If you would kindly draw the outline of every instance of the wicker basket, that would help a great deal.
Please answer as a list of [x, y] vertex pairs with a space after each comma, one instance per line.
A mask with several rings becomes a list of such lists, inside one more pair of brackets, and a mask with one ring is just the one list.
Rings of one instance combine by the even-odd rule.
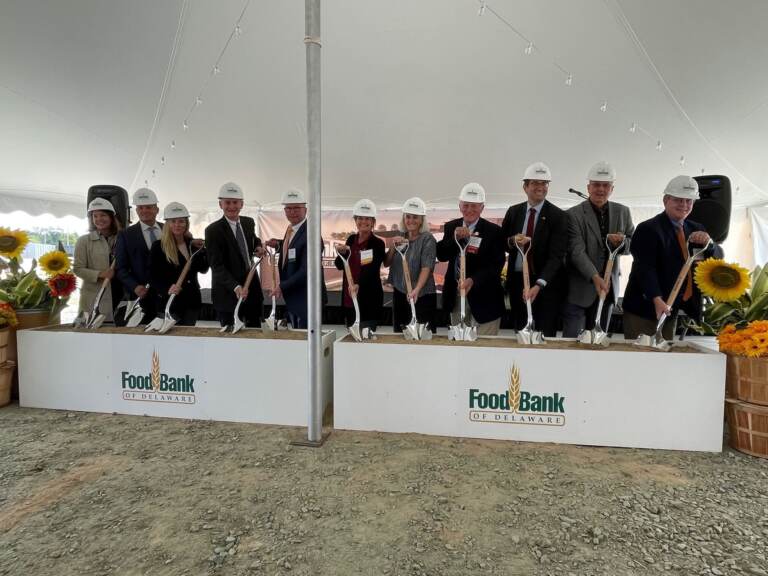
[[739, 401], [734, 399], [726, 399], [725, 405], [727, 422], [729, 431], [729, 443], [732, 448], [750, 455], [764, 458], [768, 458], [768, 407]]
[[6, 362], [0, 365], [0, 408], [11, 403], [11, 396], [12, 380], [16, 363], [12, 362]]
[[726, 386], [726, 397], [740, 400], [744, 402], [768, 406], [768, 358], [750, 358], [728, 354], [727, 359]]

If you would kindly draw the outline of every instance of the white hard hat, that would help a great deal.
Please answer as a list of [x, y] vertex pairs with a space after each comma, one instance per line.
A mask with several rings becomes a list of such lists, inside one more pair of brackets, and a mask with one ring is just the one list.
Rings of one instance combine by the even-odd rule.
[[140, 188], [134, 192], [133, 199], [133, 206], [156, 205], [158, 202], [155, 192], [148, 188]]
[[113, 206], [110, 202], [103, 198], [97, 197], [92, 200], [89, 204], [87, 210], [89, 213], [93, 211], [105, 211], [110, 213], [115, 214], [115, 210]]
[[377, 214], [377, 210], [375, 204], [370, 200], [366, 199], [362, 199], [357, 201], [353, 207], [353, 217], [365, 217], [376, 218]]
[[550, 170], [547, 165], [542, 162], [535, 162], [527, 167], [522, 180], [531, 180], [552, 181]]
[[235, 199], [244, 200], [243, 192], [239, 185], [233, 182], [228, 182], [220, 187], [218, 198], [221, 199]]
[[188, 211], [186, 207], [182, 204], [178, 202], [172, 202], [165, 206], [163, 216], [165, 220], [176, 218], [187, 218], [190, 216]]
[[426, 216], [426, 205], [422, 198], [414, 197], [407, 200], [404, 204], [402, 208], [402, 213], [422, 216]]
[[306, 204], [306, 200], [302, 191], [296, 188], [287, 190], [282, 196], [281, 202], [283, 205], [292, 204]]
[[473, 182], [465, 185], [460, 192], [459, 200], [461, 201], [473, 203], [485, 203], [485, 189], [478, 183]]
[[614, 182], [616, 178], [615, 171], [611, 165], [603, 160], [593, 165], [588, 174], [587, 180], [597, 182]]
[[679, 198], [697, 200], [699, 199], [698, 183], [691, 176], [681, 175], [672, 179], [667, 185], [663, 194]]

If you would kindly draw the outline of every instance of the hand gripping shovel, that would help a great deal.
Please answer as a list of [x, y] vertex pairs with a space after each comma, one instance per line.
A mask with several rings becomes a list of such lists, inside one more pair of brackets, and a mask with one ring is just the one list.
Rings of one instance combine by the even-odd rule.
[[410, 298], [410, 294], [413, 290], [409, 267], [406, 256], [409, 247], [409, 243], [407, 240], [395, 246], [396, 251], [400, 254], [402, 261], [403, 272], [411, 310], [412, 317], [410, 322], [405, 327], [403, 334], [407, 340], [431, 340], [432, 334], [429, 328], [428, 324], [418, 324], [414, 300]]
[[[89, 329], [98, 329], [103, 323], [106, 318], [104, 314], [99, 313], [99, 306], [105, 292], [109, 286], [111, 279], [109, 278], [103, 278], [101, 285], [96, 297], [91, 311], [85, 321], [85, 327]], [[115, 264], [114, 260], [110, 266], [109, 270], [114, 270]]]
[[468, 242], [461, 243], [454, 233], [454, 239], [460, 251], [460, 270], [458, 282], [460, 289], [460, 316], [458, 325], [453, 325], [449, 327], [449, 340], [462, 341], [475, 341], [477, 338], [477, 326], [467, 326], [465, 322], [466, 310], [466, 291], [463, 285], [466, 278], [466, 250], [469, 244]]
[[[361, 334], [360, 323], [360, 313], [359, 306], [356, 294], [349, 293], [351, 297], [355, 311], [355, 322], [347, 329], [356, 341], [362, 341], [365, 335]], [[350, 289], [354, 282], [349, 264], [349, 256], [345, 256], [337, 250], [338, 256], [343, 260], [345, 274], [347, 279], [347, 284]], [[368, 332], [366, 330], [366, 336], [368, 336]]]
[[276, 318], [276, 297], [274, 294], [274, 290], [278, 285], [276, 259], [276, 253], [272, 250], [266, 247], [267, 258], [271, 268], [272, 283], [273, 289], [273, 294], [271, 298], [271, 311], [269, 317], [265, 319], [264, 328], [269, 331], [277, 331], [278, 325]]
[[[711, 238], [702, 248], [691, 250], [690, 245], [685, 245], [689, 255], [680, 271], [666, 303], [667, 307], [671, 307], [674, 303], [680, 290], [695, 259], [712, 245]], [[662, 333], [663, 327], [668, 315], [664, 312], [659, 319], [655, 335], [651, 336], [643, 334], [639, 335], [634, 345], [645, 347], [652, 347], [664, 351], [668, 351], [671, 347], [671, 343], [665, 340]]]
[[[140, 305], [141, 296], [135, 300], [130, 302], [126, 310], [125, 317], [127, 327], [135, 327], [139, 325], [143, 319], [144, 313]], [[150, 285], [146, 283], [145, 288], [148, 289]]]
[[[234, 324], [230, 333], [235, 334], [245, 327], [245, 322], [239, 318], [239, 310], [244, 298], [239, 297], [233, 314]], [[261, 259], [259, 257], [252, 265], [249, 271], [243, 286], [246, 290], [248, 289], [256, 272], [258, 266]], [[229, 327], [225, 326], [220, 330], [221, 334], [227, 331]]]
[[[601, 316], [604, 303], [608, 292], [599, 294], [599, 298], [594, 327], [592, 330], [584, 330], [579, 334], [578, 341], [583, 344], [588, 344], [608, 346], [608, 335], [603, 329], [601, 325]], [[615, 259], [620, 250], [623, 249], [626, 243], [626, 237], [613, 251], [611, 248], [607, 237], [606, 236], [605, 243], [609, 251], [609, 256], [603, 277], [603, 279], [606, 284], [610, 281]]]
[[[519, 344], [536, 345], [544, 344], [544, 339], [542, 333], [534, 330], [534, 323], [532, 311], [532, 306], [530, 298], [526, 296], [527, 319], [527, 323], [522, 329], [517, 331], [517, 339]], [[530, 279], [527, 255], [531, 248], [532, 244], [532, 239], [524, 236], [521, 238], [515, 236], [514, 243], [516, 248], [522, 257], [522, 266], [524, 290], [527, 296], [530, 289]], [[524, 251], [520, 244], [520, 240], [527, 247]]]
[[[157, 331], [162, 334], [167, 332], [178, 322], [170, 313], [172, 304], [177, 294], [171, 294], [166, 305], [164, 316], [154, 318], [146, 327], [145, 332], [153, 331]], [[187, 275], [190, 269], [193, 258], [203, 248], [201, 247], [190, 255], [181, 272], [175, 284], [180, 290]]]

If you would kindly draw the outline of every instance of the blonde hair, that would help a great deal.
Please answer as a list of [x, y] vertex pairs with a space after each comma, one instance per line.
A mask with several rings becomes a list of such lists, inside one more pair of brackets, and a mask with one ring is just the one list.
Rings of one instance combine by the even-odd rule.
[[[429, 232], [429, 225], [427, 221], [426, 216], [411, 214], [413, 216], [419, 216], [422, 220], [421, 225], [419, 231], [420, 234], [425, 232]], [[399, 224], [400, 231], [404, 233], [408, 231], [405, 225], [405, 217], [406, 213], [403, 213], [401, 217], [400, 226]]]
[[[176, 241], [171, 231], [171, 227], [167, 220], [162, 229], [162, 234], [160, 242], [162, 250], [167, 260], [177, 266], [179, 265], [178, 250]], [[189, 218], [185, 218], [186, 223], [185, 232], [189, 230]]]

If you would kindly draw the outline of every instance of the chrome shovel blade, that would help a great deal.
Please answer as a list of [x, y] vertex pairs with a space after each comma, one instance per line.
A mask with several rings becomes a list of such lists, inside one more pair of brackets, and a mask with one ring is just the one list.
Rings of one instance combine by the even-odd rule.
[[176, 319], [169, 315], [167, 315], [164, 319], [158, 333], [164, 334], [170, 330], [177, 323]]
[[88, 328], [92, 329], [96, 329], [100, 328], [104, 321], [105, 321], [106, 317], [104, 314], [98, 314], [88, 326]]
[[348, 327], [348, 332], [356, 341], [361, 342], [363, 338], [361, 332], [360, 327], [358, 323], [355, 323]]
[[162, 327], [163, 321], [163, 317], [155, 317], [146, 327], [144, 332], [157, 331]]

